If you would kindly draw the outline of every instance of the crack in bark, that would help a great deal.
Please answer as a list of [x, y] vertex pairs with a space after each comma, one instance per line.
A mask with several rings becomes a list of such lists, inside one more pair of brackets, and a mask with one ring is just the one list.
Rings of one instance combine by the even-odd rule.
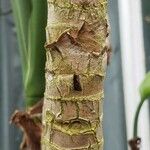
[[77, 91], [82, 91], [81, 82], [80, 84], [80, 79], [79, 75], [75, 75], [74, 73], [73, 80], [74, 90]]

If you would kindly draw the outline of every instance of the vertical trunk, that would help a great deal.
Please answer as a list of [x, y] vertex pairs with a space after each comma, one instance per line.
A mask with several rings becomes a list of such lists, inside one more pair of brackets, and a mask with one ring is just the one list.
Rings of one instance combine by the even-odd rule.
[[46, 70], [46, 87], [43, 111], [43, 127], [42, 146], [42, 150], [87, 150], [85, 149], [103, 150], [103, 134], [102, 130], [103, 110], [103, 98], [104, 100], [103, 84], [107, 62], [107, 53], [108, 47], [106, 46], [108, 34], [107, 30], [106, 9], [107, 0], [48, 0], [48, 22], [46, 30], [47, 34], [46, 55], [47, 55]]

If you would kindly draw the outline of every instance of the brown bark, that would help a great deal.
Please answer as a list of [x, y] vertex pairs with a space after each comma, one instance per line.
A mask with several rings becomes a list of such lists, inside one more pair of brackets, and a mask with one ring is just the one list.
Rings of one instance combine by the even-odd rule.
[[46, 87], [43, 111], [43, 127], [42, 146], [42, 150], [94, 150], [103, 150], [103, 133], [102, 129], [103, 111], [103, 101], [104, 97], [103, 84], [107, 62], [109, 47], [107, 44], [108, 35], [108, 27], [106, 17], [106, 1], [102, 0], [48, 0], [48, 21], [46, 30], [47, 34], [47, 40], [46, 47], [47, 51], [46, 74]]

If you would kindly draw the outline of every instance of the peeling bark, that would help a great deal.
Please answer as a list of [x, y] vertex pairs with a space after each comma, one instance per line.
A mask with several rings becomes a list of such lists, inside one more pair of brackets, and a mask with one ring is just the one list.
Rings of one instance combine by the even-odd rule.
[[21, 129], [23, 133], [23, 137], [22, 142], [20, 146], [20, 150], [41, 150], [41, 143], [42, 125], [42, 114], [43, 100], [42, 100], [38, 102], [32, 107], [30, 109], [28, 112], [24, 111], [18, 111], [16, 110], [12, 116], [10, 122], [14, 124]]
[[103, 85], [110, 47], [108, 44], [108, 35], [109, 37], [106, 15], [107, 0], [101, 0], [48, 0], [48, 21], [46, 29], [47, 36], [46, 49], [47, 60], [46, 63], [46, 86], [43, 110], [43, 125], [42, 146], [42, 150], [103, 150], [103, 133], [102, 129], [103, 111], [103, 102], [104, 96]]

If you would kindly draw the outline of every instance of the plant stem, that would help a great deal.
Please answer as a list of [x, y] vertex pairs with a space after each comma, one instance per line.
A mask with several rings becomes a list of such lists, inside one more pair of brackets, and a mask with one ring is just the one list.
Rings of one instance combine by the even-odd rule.
[[103, 150], [103, 131], [102, 129], [104, 89], [103, 87], [104, 77], [106, 73], [108, 47], [106, 43], [108, 36], [108, 27], [106, 18], [107, 14], [106, 7], [107, 9], [107, 0], [96, 0], [64, 0], [63, 2], [60, 0], [48, 0], [48, 20], [46, 30], [47, 33], [46, 52], [47, 59], [46, 64], [46, 86], [43, 109], [43, 131], [41, 140], [42, 142], [42, 150], [70, 150], [74, 149], [83, 150], [87, 150], [91, 149], [98, 150]]
[[138, 120], [141, 109], [144, 103], [147, 99], [143, 100], [141, 100], [136, 111], [134, 122], [134, 133], [133, 134], [135, 139], [137, 136], [137, 134], [138, 130], [137, 132], [138, 128]]

